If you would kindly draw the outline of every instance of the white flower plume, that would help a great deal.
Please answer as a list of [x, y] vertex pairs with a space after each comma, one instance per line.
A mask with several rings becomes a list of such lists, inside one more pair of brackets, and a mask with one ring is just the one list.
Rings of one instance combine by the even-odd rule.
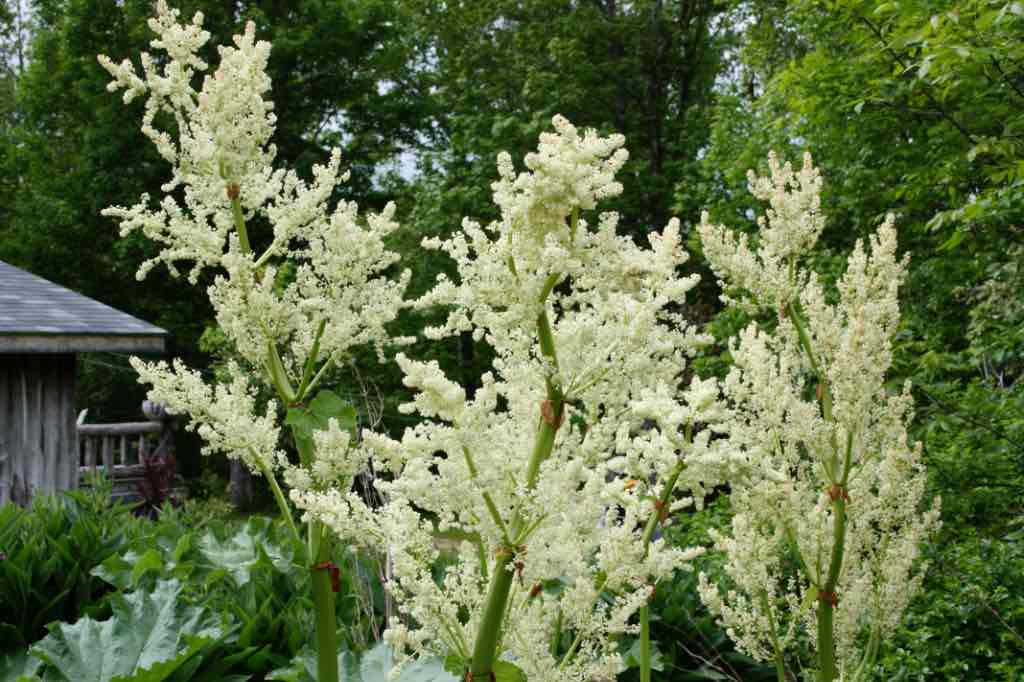
[[771, 158], [772, 179], [751, 177], [751, 191], [772, 206], [761, 226], [757, 254], [722, 227], [703, 223], [700, 231], [709, 260], [726, 284], [753, 293], [756, 303], [780, 316], [772, 332], [751, 324], [729, 346], [735, 365], [722, 385], [730, 410], [721, 425], [739, 459], [748, 460], [747, 470], [732, 482], [732, 532], [716, 536], [715, 550], [725, 553], [727, 582], [719, 587], [702, 578], [701, 595], [743, 651], [761, 660], [769, 660], [804, 636], [817, 641], [816, 617], [826, 601], [834, 612], [834, 643], [839, 673], [850, 677], [871, 655], [858, 644], [881, 640], [896, 627], [925, 570], [918, 550], [938, 526], [938, 503], [925, 505], [925, 472], [920, 451], [906, 442], [912, 403], [908, 388], [893, 395], [885, 386], [892, 359], [891, 341], [899, 322], [898, 292], [908, 261], [898, 258], [894, 219], [889, 216], [865, 245], [858, 241], [838, 286], [838, 303], [829, 303], [822, 283], [801, 264], [825, 225], [819, 206], [820, 177], [807, 156], [800, 174]]
[[[697, 280], [678, 273], [686, 258], [678, 220], [650, 236], [650, 249], [617, 234], [615, 213], [591, 214], [601, 200], [622, 191], [614, 175], [626, 158], [621, 137], [604, 138], [554, 117], [555, 132], [543, 134], [537, 152], [526, 157], [527, 171], [517, 174], [508, 155], [500, 155], [493, 197], [502, 217], [486, 227], [467, 219], [460, 234], [426, 244], [445, 251], [456, 261], [458, 280], [443, 278], [414, 305], [423, 308], [442, 305], [449, 313], [445, 324], [426, 332], [435, 339], [468, 331], [496, 349], [495, 364], [471, 397], [435, 363], [398, 358], [407, 385], [419, 392], [402, 410], [425, 418], [398, 441], [371, 436], [369, 448], [398, 475], [378, 486], [389, 502], [381, 517], [381, 533], [390, 539], [395, 572], [390, 588], [398, 599], [404, 624], [393, 622], [387, 639], [408, 649], [469, 657], [476, 639], [494, 570], [514, 571], [507, 615], [499, 650], [508, 652], [531, 680], [613, 678], [624, 666], [618, 644], [621, 634], [636, 631], [634, 614], [650, 597], [652, 585], [686, 564], [700, 550], [675, 548], [658, 539], [645, 550], [642, 535], [649, 518], [663, 514], [653, 503], [687, 454], [679, 488], [699, 497], [705, 485], [714, 484], [719, 450], [706, 430], [687, 444], [685, 433], [714, 420], [717, 389], [697, 383], [689, 394], [679, 389], [686, 360], [706, 339], [674, 311]], [[464, 540], [455, 560], [438, 583], [432, 572], [435, 531]], [[550, 395], [563, 406], [550, 454], [530, 470], [539, 423], [557, 421]], [[305, 502], [311, 513], [344, 530], [346, 509], [340, 498], [323, 495]], [[551, 652], [557, 621], [580, 636], [575, 654], [562, 661]], [[509, 546], [508, 533], [517, 523], [530, 531], [519, 546]], [[694, 502], [689, 496], [670, 499], [664, 515]], [[546, 324], [550, 321], [550, 340], [540, 339]], [[429, 512], [433, 525], [413, 510]], [[634, 409], [644, 399], [651, 409]]]

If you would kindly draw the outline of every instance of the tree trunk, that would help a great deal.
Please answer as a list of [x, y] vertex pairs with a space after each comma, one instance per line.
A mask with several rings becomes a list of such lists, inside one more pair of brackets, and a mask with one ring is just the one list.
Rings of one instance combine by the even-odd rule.
[[251, 508], [253, 497], [253, 482], [252, 475], [248, 468], [239, 460], [234, 459], [230, 461], [230, 495], [232, 504], [236, 511], [247, 511]]

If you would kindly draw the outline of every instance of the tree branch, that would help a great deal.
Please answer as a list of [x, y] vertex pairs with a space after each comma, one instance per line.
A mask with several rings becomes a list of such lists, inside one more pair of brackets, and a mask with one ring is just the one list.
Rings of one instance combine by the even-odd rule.
[[1019, 86], [1010, 79], [994, 55], [990, 55], [990, 59], [1006, 84], [1010, 86], [1018, 96], [1024, 99], [1024, 91], [1021, 90]]
[[[951, 115], [947, 112], [939, 101], [933, 96], [926, 82], [921, 81], [923, 93], [945, 120], [949, 123], [973, 145], [977, 144], [973, 135]], [[868, 26], [871, 31], [881, 43], [884, 49], [903, 70], [908, 71], [912, 69], [911, 65], [907, 64], [899, 54], [889, 45], [880, 29], [866, 17], [860, 15], [859, 19]]]

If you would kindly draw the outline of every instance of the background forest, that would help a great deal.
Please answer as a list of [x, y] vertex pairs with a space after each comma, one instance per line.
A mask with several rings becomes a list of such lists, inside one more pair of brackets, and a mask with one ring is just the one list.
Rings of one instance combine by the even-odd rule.
[[[736, 312], [724, 313], [693, 228], [703, 207], [720, 223], [753, 226], [754, 205], [746, 191], [746, 169], [760, 166], [771, 148], [790, 160], [809, 149], [825, 177], [827, 225], [819, 243], [817, 270], [834, 280], [857, 238], [864, 238], [889, 210], [896, 214], [902, 248], [912, 253], [892, 383], [911, 382], [917, 406], [914, 437], [924, 443], [932, 492], [942, 497], [943, 529], [927, 552], [931, 567], [900, 638], [885, 653], [879, 680], [1024, 680], [1024, 257], [1024, 3], [996, 0], [822, 1], [604, 0], [247, 0], [220, 2], [176, 2], [185, 16], [202, 9], [214, 43], [226, 43], [249, 19], [274, 47], [269, 65], [278, 120], [277, 154], [302, 174], [339, 145], [352, 174], [343, 197], [377, 209], [393, 198], [403, 226], [393, 245], [413, 273], [410, 295], [422, 293], [450, 262], [418, 247], [424, 236], [448, 236], [466, 215], [489, 220], [495, 154], [503, 149], [520, 158], [557, 112], [579, 125], [625, 134], [630, 155], [616, 207], [637, 242], [675, 215], [688, 227], [691, 264], [704, 278], [685, 311], [723, 339], [746, 323]], [[214, 373], [226, 358], [207, 298], [157, 268], [142, 284], [133, 275], [154, 247], [136, 233], [122, 240], [100, 209], [158, 192], [166, 171], [136, 125], [142, 103], [127, 107], [109, 93], [96, 54], [129, 55], [147, 48], [149, 0], [6, 0], [0, 7], [0, 258], [169, 330], [170, 353]], [[664, 664], [660, 680], [769, 679], [771, 672], [736, 654], [698, 602], [687, 574], [658, 596], [656, 634]], [[124, 356], [101, 354], [81, 358], [78, 398], [95, 421], [137, 420], [143, 392]], [[408, 398], [396, 369], [365, 357], [373, 372], [340, 372], [328, 383], [359, 406], [361, 418], [399, 435], [411, 419], [394, 409]], [[466, 337], [429, 353], [470, 386], [489, 366], [488, 348]], [[728, 523], [724, 499], [676, 526], [681, 540], [703, 543], [706, 527]], [[197, 445], [181, 438], [178, 467], [188, 479], [199, 480], [205, 467], [226, 465], [200, 459]], [[697, 372], [722, 376], [731, 361], [723, 344], [699, 357]], [[396, 324], [396, 333], [415, 333], [424, 323], [410, 314]]]

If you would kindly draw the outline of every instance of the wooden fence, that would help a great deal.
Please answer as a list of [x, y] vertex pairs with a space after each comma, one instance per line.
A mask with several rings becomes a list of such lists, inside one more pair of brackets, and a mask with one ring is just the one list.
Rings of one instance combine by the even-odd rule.
[[135, 486], [143, 477], [145, 471], [144, 460], [173, 455], [173, 422], [160, 407], [147, 402], [143, 404], [143, 413], [150, 421], [97, 424], [84, 423], [89, 410], [82, 410], [78, 417], [77, 428], [80, 484], [87, 484], [91, 478], [100, 475], [110, 479], [113, 485], [115, 497], [128, 498], [135, 497]]

